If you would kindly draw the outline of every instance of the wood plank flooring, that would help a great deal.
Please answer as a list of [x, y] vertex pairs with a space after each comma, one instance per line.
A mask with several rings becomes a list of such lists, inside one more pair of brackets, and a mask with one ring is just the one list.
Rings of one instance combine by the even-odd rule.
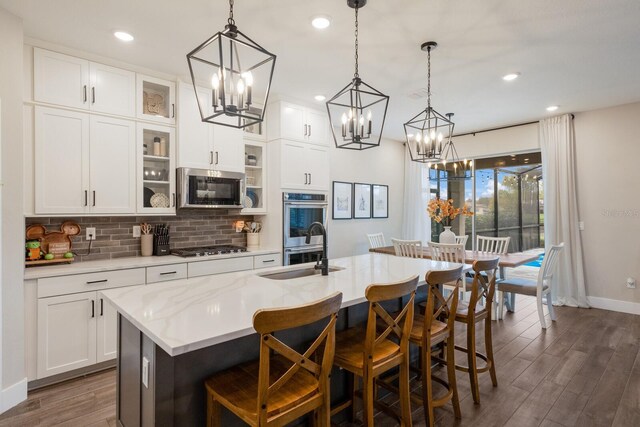
[[[472, 400], [467, 375], [457, 372], [458, 387], [461, 400], [462, 420], [455, 420], [450, 405], [436, 410], [437, 426], [579, 426], [640, 426], [640, 316], [631, 315], [594, 309], [557, 308], [558, 320], [544, 333], [540, 327], [534, 298], [518, 296], [517, 311], [506, 315], [505, 320], [493, 323], [494, 347], [499, 386], [494, 389], [488, 375], [480, 375], [481, 405], [475, 405]], [[0, 416], [0, 426], [115, 426], [115, 370], [110, 370], [28, 393], [28, 400]], [[416, 426], [425, 425], [422, 407], [414, 405], [413, 421]], [[377, 414], [375, 426], [394, 426], [397, 422], [383, 414]], [[464, 326], [457, 324], [456, 338], [463, 345], [466, 333]], [[484, 345], [480, 333], [478, 346]], [[462, 353], [457, 353], [458, 360], [462, 360]], [[351, 425], [343, 422], [343, 427]]]

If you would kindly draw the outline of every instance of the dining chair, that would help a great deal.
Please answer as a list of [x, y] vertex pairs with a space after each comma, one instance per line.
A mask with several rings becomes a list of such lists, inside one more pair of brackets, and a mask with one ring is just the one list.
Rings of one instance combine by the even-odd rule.
[[[355, 396], [361, 396], [363, 400], [363, 420], [365, 426], [373, 426], [374, 406], [385, 407], [387, 412], [399, 417], [402, 426], [411, 427], [410, 389], [409, 384], [409, 337], [413, 323], [415, 294], [419, 275], [399, 282], [386, 284], [373, 284], [366, 288], [365, 296], [369, 303], [366, 325], [356, 326], [340, 332], [336, 335], [336, 346], [334, 364], [350, 373], [354, 377], [349, 381], [350, 391], [347, 401], [338, 405], [330, 410], [333, 415], [351, 406], [351, 419], [355, 414]], [[399, 385], [400, 415], [376, 400], [376, 378], [385, 373], [396, 368], [399, 370]], [[396, 301], [401, 298], [403, 303], [399, 312], [391, 314], [381, 305], [386, 302]], [[362, 378], [362, 390], [356, 390], [355, 384], [357, 378]], [[381, 322], [383, 327], [379, 328]]]
[[370, 248], [377, 248], [386, 246], [385, 237], [384, 239], [384, 234], [380, 232], [381, 233], [367, 234], [367, 237], [369, 242]]
[[508, 250], [510, 241], [510, 237], [493, 237], [477, 235], [476, 238], [476, 251], [480, 252], [484, 252], [492, 254], [506, 254]]
[[467, 235], [460, 235], [462, 236], [457, 236], [455, 237], [457, 245], [458, 244], [462, 244], [466, 249], [466, 244], [469, 236]]
[[[253, 326], [260, 336], [260, 355], [258, 360], [237, 365], [215, 374], [205, 381], [207, 396], [207, 427], [220, 426], [221, 405], [226, 408], [248, 424], [254, 426], [285, 425], [308, 413], [313, 411], [316, 425], [326, 426], [330, 425], [330, 387], [329, 380], [334, 357], [335, 328], [337, 316], [342, 300], [342, 293], [337, 292], [327, 297], [309, 304], [285, 308], [257, 310], [253, 317]], [[275, 332], [311, 324], [323, 320], [328, 322], [304, 353], [300, 353], [273, 336]]]
[[537, 308], [541, 325], [543, 329], [547, 328], [546, 322], [544, 316], [542, 297], [546, 297], [546, 302], [551, 320], [555, 321], [556, 317], [551, 298], [551, 293], [553, 281], [553, 277], [560, 254], [564, 247], [564, 242], [557, 245], [553, 245], [545, 255], [536, 281], [519, 278], [508, 278], [498, 283], [497, 287], [498, 291], [499, 315], [502, 318], [504, 307], [504, 300], [501, 294], [505, 292], [510, 292], [514, 294], [519, 294], [532, 296], [536, 296]]
[[[456, 321], [464, 323], [466, 327], [467, 343], [466, 348], [457, 344], [454, 348], [467, 354], [467, 366], [456, 365], [456, 369], [468, 373], [470, 381], [472, 396], [475, 403], [480, 403], [478, 374], [489, 371], [493, 386], [497, 386], [497, 379], [493, 354], [491, 320], [492, 307], [496, 283], [496, 271], [498, 267], [499, 257], [487, 260], [476, 260], [473, 264], [474, 275], [468, 304], [463, 302], [459, 303], [455, 317]], [[476, 351], [476, 329], [475, 324], [484, 321], [484, 338], [485, 354]], [[484, 366], [478, 367], [477, 362], [478, 358], [484, 361]]]
[[[432, 259], [436, 261], [440, 261], [464, 264], [466, 256], [465, 247], [463, 244], [453, 244], [432, 242], [428, 242], [428, 247], [430, 248]], [[466, 296], [464, 296], [471, 284], [470, 280], [466, 280], [464, 272], [462, 275], [462, 281], [459, 287], [462, 291], [462, 295], [461, 299], [464, 300]]]
[[394, 247], [396, 256], [401, 256], [415, 258], [422, 258], [422, 242], [419, 240], [403, 240], [392, 238], [392, 243]]

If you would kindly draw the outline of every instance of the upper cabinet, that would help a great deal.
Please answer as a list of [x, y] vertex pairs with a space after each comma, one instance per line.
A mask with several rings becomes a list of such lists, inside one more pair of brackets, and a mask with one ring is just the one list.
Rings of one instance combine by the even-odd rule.
[[285, 139], [322, 145], [326, 145], [329, 141], [328, 136], [329, 126], [326, 112], [312, 109], [291, 103], [282, 101], [270, 104], [268, 111], [269, 119], [268, 140], [281, 139]]
[[138, 213], [161, 214], [175, 214], [176, 199], [175, 186], [175, 131], [173, 127], [152, 124], [138, 123], [138, 129], [137, 148], [138, 152], [137, 197]]
[[160, 122], [166, 124], [175, 124], [175, 117], [176, 113], [175, 104], [175, 83], [168, 81], [138, 74], [137, 77], [137, 117], [140, 119]]
[[[202, 169], [209, 169], [232, 172], [244, 172], [244, 155], [243, 130], [221, 125], [215, 125], [201, 121], [200, 111], [192, 85], [181, 82], [178, 89], [178, 104], [179, 108], [178, 121], [178, 157], [177, 161], [178, 167], [186, 167]], [[200, 107], [207, 113], [211, 110], [211, 91], [204, 88], [198, 88], [201, 103]]]
[[38, 48], [34, 48], [34, 100], [40, 102], [110, 114], [128, 117], [136, 117], [135, 101], [136, 76], [134, 72], [129, 71]]

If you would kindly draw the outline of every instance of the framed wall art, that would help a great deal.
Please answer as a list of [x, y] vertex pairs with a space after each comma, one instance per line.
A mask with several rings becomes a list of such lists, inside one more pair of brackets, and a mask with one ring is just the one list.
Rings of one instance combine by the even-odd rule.
[[353, 206], [353, 217], [356, 219], [367, 218], [371, 218], [371, 184], [354, 183]]
[[352, 206], [353, 188], [353, 184], [347, 182], [333, 181], [333, 208], [332, 219], [352, 219]]
[[389, 197], [387, 185], [382, 185], [372, 184], [372, 218], [389, 218], [388, 203]]

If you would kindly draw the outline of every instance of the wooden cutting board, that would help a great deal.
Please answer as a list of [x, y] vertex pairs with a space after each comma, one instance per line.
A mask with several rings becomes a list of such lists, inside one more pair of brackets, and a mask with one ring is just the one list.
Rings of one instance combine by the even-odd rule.
[[80, 226], [76, 223], [72, 221], [65, 221], [60, 227], [60, 231], [47, 231], [44, 225], [38, 224], [30, 225], [26, 230], [26, 240], [40, 240], [43, 253], [52, 253], [54, 256], [54, 260], [41, 260], [28, 262], [28, 266], [35, 263], [42, 264], [49, 262], [65, 262], [63, 260], [72, 261], [73, 259], [63, 258], [64, 254], [71, 251], [72, 245], [71, 237], [80, 234], [81, 230]]

